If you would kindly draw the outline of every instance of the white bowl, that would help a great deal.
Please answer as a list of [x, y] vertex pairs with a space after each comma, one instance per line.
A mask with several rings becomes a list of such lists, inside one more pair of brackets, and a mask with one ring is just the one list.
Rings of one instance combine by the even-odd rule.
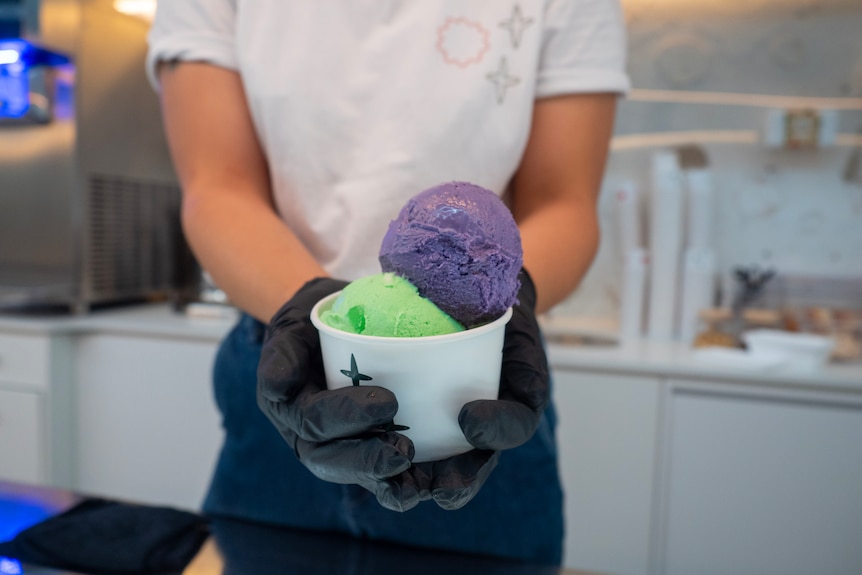
[[[415, 462], [440, 460], [472, 449], [457, 422], [463, 404], [478, 399], [494, 399], [498, 398], [505, 326], [513, 314], [511, 308], [501, 317], [490, 323], [471, 329], [446, 335], [406, 338], [383, 337], [354, 334], [336, 329], [322, 322], [318, 314], [329, 308], [340, 291], [321, 300], [312, 309], [311, 320], [319, 332], [327, 386], [332, 389], [353, 385], [376, 385], [392, 390], [398, 401], [398, 410], [393, 423], [408, 428], [398, 431], [411, 439], [415, 448]], [[350, 377], [359, 373], [364, 377]]]
[[834, 340], [830, 337], [812, 334], [806, 334], [776, 330], [763, 329], [749, 331], [743, 334], [742, 338], [746, 345], [750, 354], [761, 357], [780, 358], [784, 366], [797, 370], [812, 371], [819, 369], [827, 362], [835, 344]]

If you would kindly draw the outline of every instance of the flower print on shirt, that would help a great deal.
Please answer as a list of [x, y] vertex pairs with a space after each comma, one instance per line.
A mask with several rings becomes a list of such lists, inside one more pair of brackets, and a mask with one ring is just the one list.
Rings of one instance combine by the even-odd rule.
[[489, 31], [479, 23], [462, 18], [449, 17], [437, 30], [437, 50], [443, 57], [444, 61], [448, 64], [464, 68], [481, 62], [490, 47]]

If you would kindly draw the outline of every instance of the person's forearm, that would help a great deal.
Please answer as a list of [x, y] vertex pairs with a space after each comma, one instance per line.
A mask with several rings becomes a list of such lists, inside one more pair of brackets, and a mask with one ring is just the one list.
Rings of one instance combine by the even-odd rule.
[[164, 120], [170, 149], [183, 189], [182, 222], [185, 234], [196, 257], [218, 285], [238, 307], [265, 322], [308, 280], [326, 274], [303, 245], [278, 216], [273, 205], [265, 156], [258, 142], [239, 75], [234, 71], [199, 62], [162, 62], [159, 69]]
[[[594, 203], [585, 198], [582, 206], [567, 202], [551, 204], [534, 213], [520, 223], [524, 256], [524, 265], [536, 285], [537, 293], [537, 313], [544, 313], [568, 297], [581, 281], [592, 263], [598, 248], [599, 240], [599, 226]], [[552, 259], [547, 254], [556, 254]]]
[[286, 227], [274, 211], [263, 202], [249, 202], [247, 195], [209, 189], [207, 194], [188, 193], [183, 205], [182, 216], [184, 231], [196, 257], [234, 304], [263, 322], [268, 322], [274, 313], [308, 280], [326, 274], [301, 243]]
[[522, 234], [525, 267], [535, 282], [537, 294], [537, 312], [542, 314], [568, 297], [585, 275], [598, 251], [599, 229], [597, 210], [598, 198], [608, 152], [608, 146], [612, 130], [616, 96], [608, 94], [583, 94], [538, 101], [535, 108], [531, 135], [520, 167], [513, 181], [513, 212]]

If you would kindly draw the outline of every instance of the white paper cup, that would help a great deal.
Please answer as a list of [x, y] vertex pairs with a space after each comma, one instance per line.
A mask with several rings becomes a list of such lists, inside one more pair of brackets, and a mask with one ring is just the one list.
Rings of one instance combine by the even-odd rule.
[[382, 337], [353, 334], [328, 326], [319, 319], [319, 313], [330, 308], [340, 291], [319, 301], [311, 311], [311, 320], [319, 332], [326, 380], [329, 388], [334, 389], [354, 385], [372, 385], [387, 388], [395, 394], [399, 407], [393, 423], [408, 428], [398, 431], [411, 439], [415, 448], [414, 462], [435, 461], [468, 451], [473, 448], [466, 440], [458, 423], [458, 416], [463, 405], [476, 399], [494, 399], [498, 397], [505, 326], [513, 314], [510, 307], [502, 317], [488, 324], [453, 334], [407, 338]]

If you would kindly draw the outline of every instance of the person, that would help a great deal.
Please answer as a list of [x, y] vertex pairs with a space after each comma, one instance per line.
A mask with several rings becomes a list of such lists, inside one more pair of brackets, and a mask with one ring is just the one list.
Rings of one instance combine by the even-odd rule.
[[[244, 314], [220, 346], [214, 366], [215, 395], [226, 436], [202, 510], [208, 514], [309, 529], [339, 531], [361, 537], [559, 565], [562, 556], [563, 508], [548, 370], [536, 317], [569, 296], [587, 270], [598, 246], [597, 204], [618, 97], [626, 91], [624, 23], [617, 0], [521, 0], [514, 2], [371, 0], [304, 2], [285, 0], [173, 0], [160, 3], [149, 37], [148, 74], [160, 94], [167, 137], [183, 192], [181, 216], [185, 233], [197, 259]], [[411, 441], [385, 425], [397, 408], [397, 399], [385, 390], [347, 387], [343, 394], [323, 389], [318, 338], [307, 318], [312, 303], [351, 280], [380, 271], [376, 253], [388, 224], [410, 196], [445, 181], [466, 181], [488, 188], [506, 199], [520, 228], [524, 254], [518, 305], [506, 331], [500, 399], [466, 406], [458, 419], [475, 450], [440, 462], [413, 464]]]

